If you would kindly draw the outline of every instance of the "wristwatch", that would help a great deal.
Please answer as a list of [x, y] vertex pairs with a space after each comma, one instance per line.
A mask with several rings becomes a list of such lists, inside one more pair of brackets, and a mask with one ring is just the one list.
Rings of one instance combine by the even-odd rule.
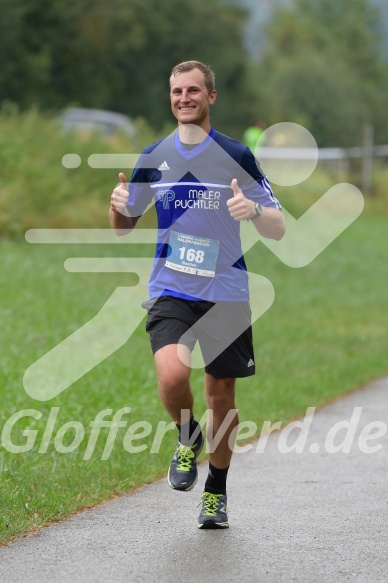
[[255, 215], [252, 217], [247, 220], [253, 221], [260, 216], [261, 216], [262, 212], [262, 207], [259, 203], [255, 203]]

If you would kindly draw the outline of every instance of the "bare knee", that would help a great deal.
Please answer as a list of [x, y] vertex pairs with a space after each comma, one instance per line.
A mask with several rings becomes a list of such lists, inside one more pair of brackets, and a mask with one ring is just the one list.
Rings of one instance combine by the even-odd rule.
[[168, 345], [155, 353], [155, 360], [159, 386], [159, 390], [164, 392], [175, 391], [187, 387], [189, 382], [190, 369], [179, 357], [177, 352], [176, 345]]
[[183, 374], [179, 371], [164, 371], [162, 372], [158, 372], [158, 384], [159, 390], [164, 392], [169, 391], [173, 392], [180, 389], [185, 388], [189, 382], [188, 375]]
[[206, 396], [208, 408], [217, 411], [226, 413], [228, 411], [235, 408], [235, 379], [216, 379], [210, 375], [207, 375], [206, 384]]

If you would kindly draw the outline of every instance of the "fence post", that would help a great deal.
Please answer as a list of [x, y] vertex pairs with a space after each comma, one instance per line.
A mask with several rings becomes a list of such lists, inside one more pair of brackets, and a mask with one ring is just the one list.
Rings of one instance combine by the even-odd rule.
[[362, 174], [361, 178], [362, 190], [363, 194], [370, 194], [372, 185], [373, 154], [373, 146], [374, 134], [372, 125], [368, 122], [364, 127], [363, 143], [362, 154]]

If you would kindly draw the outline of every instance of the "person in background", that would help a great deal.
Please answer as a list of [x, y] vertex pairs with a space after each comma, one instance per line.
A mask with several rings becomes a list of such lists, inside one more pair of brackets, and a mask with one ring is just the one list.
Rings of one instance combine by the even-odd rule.
[[258, 145], [263, 145], [265, 138], [264, 130], [266, 129], [266, 124], [261, 120], [256, 120], [244, 131], [242, 139], [243, 143], [255, 154], [255, 150]]

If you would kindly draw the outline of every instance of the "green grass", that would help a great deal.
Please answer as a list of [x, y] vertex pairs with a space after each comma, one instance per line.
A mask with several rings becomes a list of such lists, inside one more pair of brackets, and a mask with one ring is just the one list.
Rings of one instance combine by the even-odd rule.
[[[128, 427], [137, 421], [148, 421], [152, 427], [151, 435], [135, 443], [151, 445], [158, 423], [169, 421], [157, 398], [155, 372], [146, 334], [142, 325], [124, 346], [57, 397], [47, 402], [33, 401], [24, 390], [22, 380], [28, 366], [95, 315], [116, 287], [134, 283], [126, 274], [67, 273], [62, 264], [67, 257], [128, 256], [128, 246], [31, 245], [25, 242], [3, 240], [0, 244], [2, 258], [1, 283], [2, 294], [0, 339], [3, 349], [0, 356], [1, 430], [9, 417], [20, 410], [33, 409], [43, 414], [40, 419], [24, 418], [17, 422], [11, 435], [15, 445], [26, 443], [25, 429], [38, 430], [35, 445], [28, 453], [10, 453], [2, 446], [0, 450], [1, 509], [0, 516], [0, 541], [5, 541], [163, 476], [166, 471], [176, 439], [175, 431], [167, 433], [159, 453], [128, 453], [123, 446], [123, 437]], [[303, 269], [288, 269], [259, 242], [247, 255], [248, 269], [271, 279], [276, 295], [272, 308], [253, 325], [257, 368], [257, 376], [239, 381], [238, 400], [240, 419], [254, 421], [260, 429], [264, 420], [284, 422], [304, 413], [308, 406], [318, 406], [387, 372], [388, 324], [386, 289], [388, 266], [386, 259], [386, 216], [366, 212], [312, 263]], [[114, 412], [123, 407], [131, 407], [126, 427], [119, 429], [110, 458], [101, 460], [109, 430], [102, 428], [93, 454], [89, 460], [83, 460], [91, 429], [90, 423], [101, 410], [110, 409]], [[85, 435], [78, 448], [67, 454], [57, 452], [54, 441], [59, 428], [69, 421], [77, 421], [85, 428]], [[203, 392], [203, 375], [199, 369], [191, 373], [197, 416], [201, 416], [206, 408]], [[46, 453], [38, 452], [51, 407], [59, 407], [58, 418]], [[71, 443], [74, 433], [69, 430], [63, 441], [64, 445]], [[134, 257], [145, 251], [130, 247]], [[132, 311], [130, 305], [123, 312], [123, 318]], [[105, 339], [98, 339], [103, 352]]]

